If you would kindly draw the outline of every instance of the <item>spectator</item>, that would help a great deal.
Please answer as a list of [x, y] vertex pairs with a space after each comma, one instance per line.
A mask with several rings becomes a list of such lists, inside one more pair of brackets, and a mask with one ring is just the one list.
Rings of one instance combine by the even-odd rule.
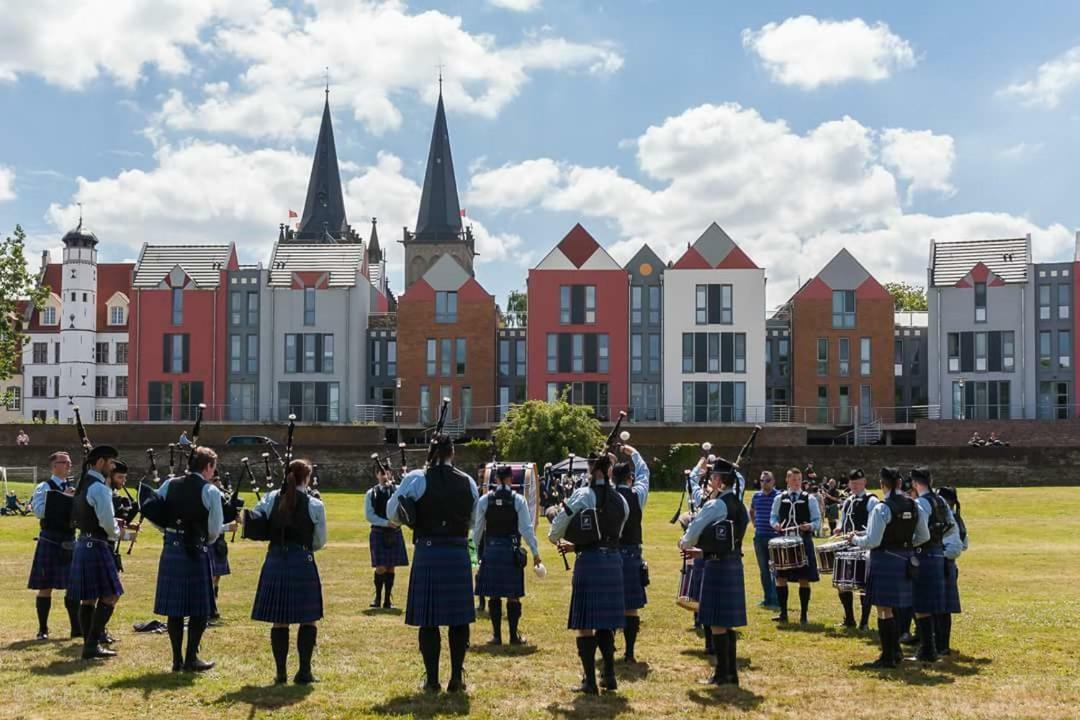
[[17, 446], [24, 447], [29, 446], [30, 442], [29, 436], [24, 429], [20, 428], [19, 432], [16, 438], [16, 442]]
[[773, 610], [778, 610], [779, 606], [774, 579], [770, 569], [768, 543], [777, 534], [769, 522], [772, 505], [777, 494], [774, 476], [770, 471], [762, 471], [759, 480], [760, 490], [753, 495], [751, 503], [751, 515], [754, 525], [754, 546], [764, 598], [758, 605]]
[[996, 431], [991, 431], [989, 439], [987, 445], [1000, 447], [1001, 446], [1007, 446], [1010, 444], [1001, 440], [997, 435]]
[[968, 443], [969, 446], [976, 447], [982, 447], [986, 445], [986, 441], [981, 438], [978, 432], [974, 432], [971, 438]]
[[830, 536], [836, 529], [839, 517], [840, 495], [837, 482], [835, 478], [830, 477], [825, 483], [822, 492], [825, 515], [828, 521]]
[[179, 438], [178, 443], [181, 447], [188, 448], [191, 446], [191, 442], [188, 437], [186, 431], [182, 431], [182, 432]]

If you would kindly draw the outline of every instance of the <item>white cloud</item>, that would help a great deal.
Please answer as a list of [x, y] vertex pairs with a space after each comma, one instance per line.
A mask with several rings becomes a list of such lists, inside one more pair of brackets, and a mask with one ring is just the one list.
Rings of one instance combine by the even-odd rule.
[[549, 193], [559, 178], [560, 172], [558, 165], [550, 159], [544, 158], [536, 160], [530, 160], [514, 165], [507, 165], [491, 170], [478, 170], [472, 175], [466, 197], [466, 201], [469, 206], [502, 208], [516, 208], [533, 204]]
[[518, 12], [530, 12], [539, 8], [541, 4], [541, 0], [487, 0], [490, 5], [500, 8]]
[[141, 76], [144, 66], [151, 65], [163, 73], [174, 75], [187, 74], [191, 69], [189, 52], [202, 47], [201, 33], [213, 23], [246, 23], [261, 15], [269, 6], [269, 0], [159, 0], [149, 3], [138, 0], [36, 0], [32, 2], [5, 2], [3, 24], [0, 28], [0, 81], [14, 81], [22, 74], [36, 74], [52, 84], [71, 89], [78, 89], [104, 75], [124, 86], [133, 87]]
[[1003, 159], [1011, 161], [1022, 161], [1030, 158], [1039, 153], [1044, 148], [1044, 143], [1040, 142], [1029, 143], [1023, 141], [1008, 147], [1000, 151], [999, 154]]
[[810, 90], [826, 85], [835, 85], [849, 80], [878, 81], [888, 78], [894, 71], [915, 66], [917, 59], [913, 50], [906, 40], [891, 32], [886, 23], [878, 22], [871, 26], [859, 18], [844, 21], [820, 20], [812, 16], [805, 15], [786, 19], [780, 23], [768, 23], [758, 30], [744, 29], [742, 33], [742, 46], [758, 55], [775, 82]]
[[1002, 97], [1016, 99], [1023, 105], [1052, 109], [1057, 108], [1065, 96], [1080, 86], [1080, 46], [1076, 46], [1057, 57], [1039, 66], [1036, 71], [1034, 78], [1023, 82], [1011, 84], [1000, 90], [998, 94]]
[[882, 131], [881, 152], [884, 164], [895, 171], [897, 176], [909, 183], [907, 195], [908, 203], [912, 200], [915, 193], [921, 191], [935, 191], [948, 196], [956, 192], [949, 180], [955, 160], [955, 145], [952, 136], [936, 134], [928, 130], [916, 131], [899, 128], [889, 128]]
[[14, 184], [15, 174], [13, 169], [0, 165], [0, 202], [13, 200], [16, 196], [14, 188]]
[[[212, 56], [243, 68], [236, 82], [211, 84], [195, 99], [176, 89], [168, 94], [153, 121], [157, 136], [168, 130], [228, 133], [255, 138], [293, 138], [309, 135], [317, 125], [325, 67], [330, 67], [332, 103], [347, 109], [372, 132], [377, 134], [400, 127], [402, 119], [396, 96], [413, 92], [433, 104], [437, 93], [436, 65], [445, 66], [444, 94], [453, 110], [492, 118], [518, 94], [535, 71], [584, 71], [602, 75], [617, 72], [623, 59], [609, 44], [572, 42], [549, 34], [529, 34], [518, 44], [500, 45], [493, 35], [468, 32], [462, 19], [434, 11], [411, 13], [402, 0], [347, 2], [336, 0], [313, 0], [296, 11], [279, 6], [247, 24], [226, 24], [215, 31], [208, 41]], [[357, 38], [358, 42], [342, 42], [341, 38]]]

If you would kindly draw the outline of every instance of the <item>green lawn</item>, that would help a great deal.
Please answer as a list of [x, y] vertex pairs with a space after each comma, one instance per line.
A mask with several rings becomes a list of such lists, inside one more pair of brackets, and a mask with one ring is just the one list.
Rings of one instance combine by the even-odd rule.
[[[492, 652], [479, 647], [491, 636], [486, 617], [473, 626], [474, 648], [467, 661], [468, 698], [418, 695], [422, 672], [414, 633], [399, 614], [370, 613], [371, 584], [361, 495], [327, 492], [331, 542], [319, 555], [327, 615], [321, 625], [314, 669], [323, 681], [312, 688], [274, 687], [267, 626], [248, 620], [262, 552], [261, 545], [236, 541], [232, 557], [233, 575], [224, 579], [221, 599], [226, 623], [206, 633], [203, 655], [219, 666], [205, 677], [170, 673], [168, 643], [165, 635], [135, 635], [131, 623], [150, 618], [159, 548], [156, 533], [148, 533], [127, 559], [126, 589], [111, 627], [120, 637], [119, 656], [101, 665], [78, 661], [79, 645], [67, 639], [36, 643], [33, 593], [25, 589], [36, 525], [32, 518], [0, 518], [0, 590], [6, 607], [0, 627], [0, 717], [223, 717], [250, 717], [270, 712], [285, 717], [409, 717], [548, 718], [677, 717], [1018, 718], [1070, 718], [1080, 716], [1080, 560], [1080, 495], [1060, 488], [961, 491], [973, 548], [961, 559], [961, 591], [966, 613], [955, 620], [953, 644], [961, 656], [926, 669], [908, 664], [904, 671], [880, 675], [852, 667], [876, 656], [875, 639], [836, 631], [842, 610], [828, 583], [816, 584], [808, 628], [778, 629], [755, 603], [760, 599], [752, 553], [746, 559], [751, 624], [741, 632], [740, 654], [746, 661], [740, 690], [709, 691], [695, 683], [709, 671], [689, 614], [673, 604], [679, 565], [676, 528], [667, 523], [679, 499], [675, 493], [653, 493], [645, 516], [652, 584], [637, 653], [644, 666], [622, 670], [619, 694], [582, 699], [569, 690], [580, 678], [573, 637], [564, 629], [570, 582], [555, 552], [543, 546], [549, 577], [540, 582], [529, 572], [523, 631], [537, 646], [532, 652]], [[52, 622], [55, 635], [67, 624], [61, 603], [56, 602]], [[403, 574], [394, 597], [403, 606], [407, 587]], [[30, 487], [13, 485], [24, 498]]]

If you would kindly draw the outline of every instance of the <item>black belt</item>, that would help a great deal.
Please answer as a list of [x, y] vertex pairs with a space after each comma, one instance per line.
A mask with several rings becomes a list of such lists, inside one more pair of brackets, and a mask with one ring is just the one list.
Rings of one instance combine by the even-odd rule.
[[906, 543], [898, 544], [883, 545], [885, 544], [880, 545], [875, 549], [886, 550], [893, 550], [912, 549], [913, 545], [909, 542]]

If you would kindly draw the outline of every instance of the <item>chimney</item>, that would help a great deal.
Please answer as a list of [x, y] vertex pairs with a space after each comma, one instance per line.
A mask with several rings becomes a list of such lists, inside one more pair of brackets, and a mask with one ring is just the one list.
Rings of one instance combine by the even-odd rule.
[[[42, 252], [41, 267], [41, 272], [44, 273], [48, 264], [50, 263], [50, 254], [48, 249], [44, 249]], [[1080, 243], [1080, 233], [1078, 233], [1078, 243]]]

